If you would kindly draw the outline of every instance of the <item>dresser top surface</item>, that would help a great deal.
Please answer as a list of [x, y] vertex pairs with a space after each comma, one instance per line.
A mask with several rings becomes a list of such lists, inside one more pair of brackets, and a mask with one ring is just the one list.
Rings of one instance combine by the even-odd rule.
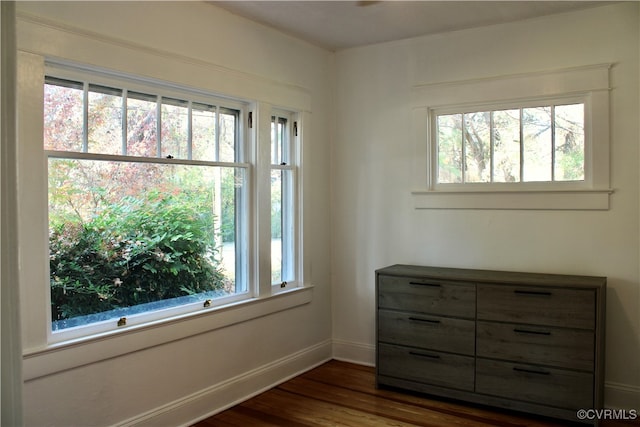
[[491, 270], [467, 269], [397, 264], [376, 270], [377, 275], [402, 276], [424, 279], [459, 281], [481, 283], [527, 285], [532, 286], [551, 286], [585, 288], [605, 288], [607, 277], [593, 276], [535, 273], [518, 272]]

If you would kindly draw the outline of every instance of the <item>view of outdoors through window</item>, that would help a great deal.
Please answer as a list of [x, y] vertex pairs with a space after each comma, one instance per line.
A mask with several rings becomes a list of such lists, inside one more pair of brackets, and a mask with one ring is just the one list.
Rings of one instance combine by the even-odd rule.
[[437, 115], [436, 128], [438, 168], [437, 183], [540, 182], [577, 181], [585, 180], [584, 103], [567, 105], [551, 105], [536, 107]]
[[57, 330], [185, 304], [246, 292], [246, 223], [244, 209], [246, 173], [239, 137], [239, 110], [200, 103], [186, 99], [176, 99], [90, 84], [47, 77], [44, 89], [44, 147], [48, 156], [49, 196], [49, 238], [52, 329]]
[[281, 284], [294, 279], [293, 265], [293, 255], [294, 233], [293, 206], [292, 200], [294, 196], [293, 167], [291, 160], [292, 154], [292, 146], [289, 140], [289, 119], [282, 117], [273, 116], [271, 122], [271, 239], [271, 280], [273, 284]]

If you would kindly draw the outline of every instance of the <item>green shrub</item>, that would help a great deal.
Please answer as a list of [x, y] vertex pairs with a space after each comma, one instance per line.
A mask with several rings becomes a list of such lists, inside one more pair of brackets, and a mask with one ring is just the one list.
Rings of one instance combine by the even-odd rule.
[[125, 197], [116, 203], [108, 204], [88, 221], [68, 220], [51, 224], [50, 241], [51, 300], [53, 321], [182, 296], [225, 288], [225, 279], [215, 259], [215, 244], [210, 197], [205, 192], [195, 193], [163, 194], [151, 191], [145, 198]]

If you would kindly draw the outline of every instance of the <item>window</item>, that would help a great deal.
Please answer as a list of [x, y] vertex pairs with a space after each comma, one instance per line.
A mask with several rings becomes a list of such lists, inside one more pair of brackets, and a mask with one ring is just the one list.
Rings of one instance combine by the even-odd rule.
[[[48, 161], [49, 270], [52, 336], [54, 341], [106, 331], [260, 296], [260, 287], [251, 282], [260, 255], [250, 247], [256, 214], [251, 213], [253, 168], [263, 167], [251, 160], [253, 138], [245, 123], [250, 122], [248, 104], [184, 89], [87, 73], [85, 78], [78, 78], [79, 72], [58, 72], [44, 78], [44, 148]], [[298, 125], [292, 112], [279, 112], [271, 119], [271, 238], [272, 284], [278, 288], [299, 285], [297, 231], [296, 138], [294, 133]]]
[[448, 110], [435, 110], [433, 116], [434, 121], [433, 134], [437, 170], [435, 174], [437, 184], [552, 182], [582, 182], [585, 177], [585, 141], [584, 102], [568, 102], [553, 103], [549, 102], [530, 106], [507, 106], [491, 109], [468, 109], [464, 111]]
[[611, 195], [609, 166], [609, 71], [612, 64], [596, 64], [579, 67], [447, 82], [420, 83], [413, 86], [412, 132], [414, 141], [413, 197], [415, 209], [475, 209], [608, 210]]
[[284, 287], [295, 278], [295, 258], [294, 253], [296, 234], [296, 224], [294, 211], [296, 192], [295, 169], [296, 164], [293, 141], [296, 135], [297, 122], [292, 122], [288, 113], [280, 113], [276, 116], [272, 116], [271, 123], [271, 234], [272, 241], [271, 252], [271, 276], [272, 284]]

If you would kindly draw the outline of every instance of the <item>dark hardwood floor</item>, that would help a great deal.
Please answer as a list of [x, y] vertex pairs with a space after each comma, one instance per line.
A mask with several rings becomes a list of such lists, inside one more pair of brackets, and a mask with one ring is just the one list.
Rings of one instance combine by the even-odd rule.
[[[273, 426], [292, 427], [315, 426], [426, 426], [433, 427], [486, 426], [515, 427], [519, 426], [544, 427], [573, 425], [564, 422], [451, 401], [429, 398], [422, 395], [402, 393], [390, 390], [376, 389], [373, 368], [333, 360], [284, 383], [253, 398], [196, 424], [192, 427], [233, 426]], [[640, 426], [640, 421], [607, 421], [600, 424], [607, 427]]]

